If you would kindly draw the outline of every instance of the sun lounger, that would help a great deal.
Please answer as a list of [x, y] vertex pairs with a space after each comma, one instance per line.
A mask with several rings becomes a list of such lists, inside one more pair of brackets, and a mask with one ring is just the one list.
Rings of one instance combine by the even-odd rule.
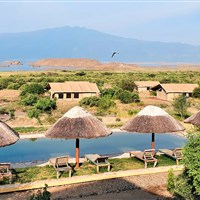
[[12, 181], [12, 172], [10, 170], [11, 164], [9, 163], [0, 163], [0, 180], [3, 180], [5, 178], [3, 177], [8, 177], [9, 179], [9, 183], [13, 182]]
[[61, 156], [63, 157], [58, 157], [49, 159], [49, 163], [54, 167], [57, 173], [57, 180], [60, 176], [62, 172], [63, 173], [65, 171], [69, 171], [69, 177], [71, 177], [72, 172], [72, 168], [69, 164], [68, 162], [69, 160], [69, 156]]
[[109, 163], [107, 159], [110, 157], [106, 156], [101, 156], [98, 154], [86, 154], [85, 157], [86, 161], [89, 161], [97, 166], [97, 172], [99, 172], [100, 167], [109, 167], [107, 168], [109, 172], [110, 170], [111, 164]]
[[180, 160], [184, 159], [183, 158], [182, 153], [182, 148], [176, 148], [172, 150], [168, 149], [159, 149], [159, 152], [162, 153], [167, 156], [171, 158], [176, 160], [176, 164], [178, 165]]
[[128, 153], [130, 153], [130, 157], [135, 157], [140, 160], [142, 160], [145, 164], [145, 168], [147, 168], [147, 164], [150, 163], [154, 163], [154, 167], [155, 167], [157, 163], [157, 159], [153, 156], [155, 155], [155, 150], [153, 149], [149, 149], [147, 150], [142, 151], [144, 152], [140, 151], [132, 151]]

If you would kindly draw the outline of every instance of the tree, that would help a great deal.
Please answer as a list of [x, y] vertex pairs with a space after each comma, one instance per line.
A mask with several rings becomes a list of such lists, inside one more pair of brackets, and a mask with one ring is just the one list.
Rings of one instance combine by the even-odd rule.
[[121, 102], [127, 104], [127, 103], [138, 102], [140, 101], [139, 97], [137, 93], [129, 92], [131, 91], [124, 90], [124, 92], [123, 90], [119, 96], [119, 100], [120, 98]]
[[200, 87], [198, 87], [194, 89], [192, 95], [192, 97], [196, 98], [200, 98]]
[[182, 118], [187, 115], [187, 109], [189, 105], [187, 101], [187, 97], [182, 95], [181, 95], [175, 99], [173, 103], [173, 106], [176, 113], [182, 117], [180, 118]]
[[40, 84], [35, 83], [31, 83], [31, 84], [24, 85], [20, 88], [21, 90], [20, 96], [23, 96], [27, 94], [28, 93], [33, 94], [37, 94], [39, 95], [44, 93], [44, 89], [42, 85]]
[[38, 100], [38, 95], [34, 94], [27, 93], [26, 95], [22, 96], [21, 97], [20, 104], [23, 105], [27, 106], [28, 105], [33, 106]]
[[136, 88], [136, 86], [133, 80], [128, 79], [124, 79], [117, 85], [124, 90], [127, 90], [131, 92]]
[[56, 108], [56, 101], [54, 100], [52, 100], [48, 98], [42, 98], [38, 100], [35, 105], [34, 105], [36, 109], [41, 110], [43, 112], [51, 112], [51, 110]]
[[200, 159], [200, 132], [194, 134], [190, 134], [188, 137], [188, 141], [186, 145], [183, 150], [183, 163], [185, 167], [185, 169], [183, 173], [178, 177], [175, 183], [174, 195], [178, 197], [178, 199], [182, 199], [195, 200], [200, 199], [200, 167], [199, 163]]

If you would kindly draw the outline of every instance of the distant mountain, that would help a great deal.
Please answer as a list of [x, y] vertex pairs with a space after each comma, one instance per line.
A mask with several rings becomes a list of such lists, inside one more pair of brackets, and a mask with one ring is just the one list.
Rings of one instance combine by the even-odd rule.
[[[85, 58], [94, 59], [105, 62], [178, 62], [196, 62], [200, 61], [200, 46], [196, 46], [187, 44], [177, 43], [152, 42], [115, 36], [84, 28], [76, 27], [62, 27], [60, 28], [55, 28], [36, 31], [32, 32], [14, 33], [8, 33], [0, 34], [0, 60], [8, 60], [15, 59], [22, 60], [26, 59], [30, 60], [34, 60], [46, 58]], [[115, 55], [111, 58], [112, 53], [116, 51], [120, 53]]]

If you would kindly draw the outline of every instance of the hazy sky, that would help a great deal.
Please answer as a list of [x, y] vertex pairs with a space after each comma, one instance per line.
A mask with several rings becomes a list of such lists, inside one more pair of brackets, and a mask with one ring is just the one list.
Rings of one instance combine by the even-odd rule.
[[64, 26], [78, 26], [96, 30], [114, 35], [138, 39], [154, 41], [180, 42], [200, 45], [200, 0], [192, 1], [184, 1], [176, 0], [166, 1], [152, 1], [148, 0], [142, 1], [114, 1], [110, 0], [88, 1], [75, 1], [77, 0], [69, 1], [41, 1], [37, 0], [29, 1], [4, 1], [0, 0], [0, 33], [31, 31], [34, 30]]

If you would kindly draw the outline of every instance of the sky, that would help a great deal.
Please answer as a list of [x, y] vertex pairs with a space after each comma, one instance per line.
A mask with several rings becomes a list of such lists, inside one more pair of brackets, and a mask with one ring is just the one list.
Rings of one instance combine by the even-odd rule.
[[173, 42], [178, 42], [196, 45], [200, 45], [200, 0], [191, 1], [171, 0], [156, 0], [152, 1], [148, 0], [135, 1], [127, 0], [122, 1], [118, 0], [94, 0], [88, 1], [80, 0], [66, 1], [62, 0], [54, 1], [42, 0], [22, 1], [6, 1], [0, 0], [0, 33], [9, 33], [18, 32], [33, 31], [42, 29], [59, 27], [64, 26], [77, 26], [96, 30], [118, 36], [143, 40], [150, 41]]

